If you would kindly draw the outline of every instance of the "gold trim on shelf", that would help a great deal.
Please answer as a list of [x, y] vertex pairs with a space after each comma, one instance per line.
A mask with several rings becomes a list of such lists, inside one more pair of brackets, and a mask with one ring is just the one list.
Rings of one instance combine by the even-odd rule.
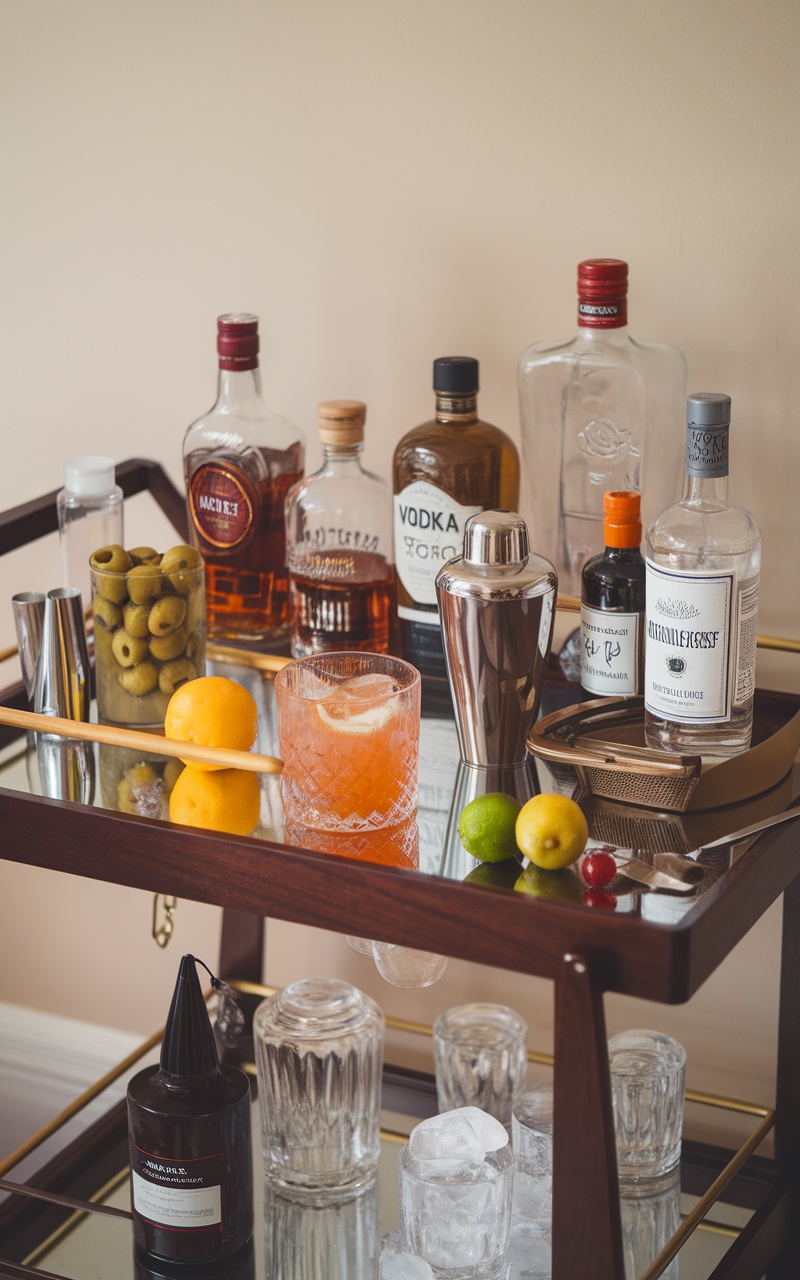
[[206, 646], [206, 660], [224, 664], [237, 665], [259, 670], [265, 673], [274, 675], [291, 661], [291, 657], [262, 653], [247, 649], [241, 649], [209, 642]]
[[[37, 1245], [34, 1250], [23, 1259], [23, 1266], [34, 1266], [75, 1229], [87, 1216], [89, 1209], [76, 1209], [74, 1213]], [[122, 1185], [130, 1176], [130, 1166], [125, 1166], [88, 1199], [87, 1204], [99, 1204]], [[132, 1214], [128, 1213], [125, 1216], [132, 1221]]]

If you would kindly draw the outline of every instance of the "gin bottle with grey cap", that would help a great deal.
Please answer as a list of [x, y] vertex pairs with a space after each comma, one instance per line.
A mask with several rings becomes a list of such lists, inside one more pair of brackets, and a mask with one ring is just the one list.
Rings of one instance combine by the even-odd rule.
[[728, 444], [731, 415], [731, 398], [725, 394], [697, 393], [687, 397], [686, 481], [682, 499], [666, 508], [651, 522], [646, 535], [646, 592], [645, 733], [648, 746], [711, 758], [731, 756], [749, 748], [752, 728], [761, 541], [759, 529], [748, 511], [728, 501]]

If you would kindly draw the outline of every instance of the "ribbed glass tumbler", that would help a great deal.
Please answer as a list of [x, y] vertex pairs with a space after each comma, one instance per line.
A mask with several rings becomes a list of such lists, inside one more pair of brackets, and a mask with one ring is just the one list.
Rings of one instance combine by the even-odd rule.
[[376, 1003], [350, 984], [334, 979], [309, 979], [296, 982], [257, 1007], [253, 1025], [258, 1074], [265, 1177], [285, 1194], [320, 1205], [348, 1197], [370, 1183], [375, 1176], [380, 1152], [380, 1100], [385, 1018]]
[[474, 1002], [452, 1008], [437, 1016], [433, 1026], [434, 1055], [439, 1112], [445, 1112], [465, 1106], [475, 1106], [494, 1116], [510, 1130], [513, 1101], [524, 1087], [527, 1070], [527, 1025], [522, 1017], [507, 1006], [486, 1002]]
[[658, 1188], [661, 1180], [675, 1173], [680, 1162], [686, 1069], [686, 1051], [677, 1041], [657, 1031], [631, 1030], [613, 1035], [608, 1042], [612, 1098], [616, 1131], [619, 1177], [623, 1195], [630, 1196], [641, 1190], [646, 1194]]

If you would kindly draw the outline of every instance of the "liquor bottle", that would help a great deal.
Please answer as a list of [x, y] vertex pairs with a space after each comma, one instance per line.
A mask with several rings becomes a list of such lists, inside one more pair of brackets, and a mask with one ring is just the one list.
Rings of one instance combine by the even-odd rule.
[[581, 613], [581, 687], [591, 697], [635, 695], [642, 691], [644, 633], [643, 620], [645, 604], [645, 565], [640, 549], [642, 530], [639, 493], [632, 491], [612, 491], [604, 495], [604, 551], [588, 560], [582, 571]]
[[405, 434], [394, 453], [394, 541], [398, 583], [398, 612], [403, 655], [423, 673], [447, 679], [435, 585], [436, 575], [445, 562], [461, 554], [466, 520], [484, 509], [516, 510], [519, 497], [519, 459], [515, 445], [502, 430], [478, 418], [479, 361], [468, 357], [445, 357], [433, 361], [433, 388], [436, 395], [435, 418]]
[[687, 400], [686, 481], [683, 497], [660, 513], [646, 531], [646, 596], [645, 733], [648, 746], [713, 757], [734, 755], [749, 746], [752, 726], [756, 652], [756, 633], [761, 547], [759, 530], [749, 512], [727, 500], [728, 444], [731, 399], [726, 394], [697, 393]]
[[395, 583], [392, 549], [392, 496], [387, 482], [361, 466], [366, 406], [358, 401], [325, 401], [318, 406], [319, 435], [323, 448], [323, 467], [293, 486], [286, 499], [286, 535], [292, 609], [291, 651], [294, 657], [336, 650], [363, 650], [386, 654], [390, 649], [390, 633], [395, 612]]
[[288, 637], [290, 618], [285, 549], [284, 502], [288, 490], [303, 474], [304, 442], [297, 428], [268, 410], [262, 398], [259, 364], [258, 317], [244, 313], [218, 317], [219, 395], [212, 409], [189, 428], [184, 441], [184, 463], [191, 539], [203, 558], [206, 571], [207, 633], [210, 639], [278, 643]]
[[210, 1263], [234, 1254], [252, 1237], [253, 1216], [250, 1089], [246, 1074], [233, 1065], [220, 1066], [214, 1036], [200, 987], [194, 957], [186, 954], [182, 961], [163, 1037], [159, 1065], [148, 1064], [129, 1081], [127, 1094], [134, 1242], [149, 1254], [178, 1263]]
[[521, 356], [519, 375], [523, 468], [526, 481], [522, 512], [530, 524], [532, 545], [555, 564], [561, 593], [580, 595], [582, 566], [587, 559], [603, 550], [603, 497], [611, 490], [640, 490], [645, 523], [680, 493], [683, 406], [686, 394], [686, 362], [682, 353], [670, 345], [637, 343], [629, 335], [627, 324], [627, 263], [613, 259], [591, 259], [578, 264], [578, 333], [572, 339], [534, 343]]

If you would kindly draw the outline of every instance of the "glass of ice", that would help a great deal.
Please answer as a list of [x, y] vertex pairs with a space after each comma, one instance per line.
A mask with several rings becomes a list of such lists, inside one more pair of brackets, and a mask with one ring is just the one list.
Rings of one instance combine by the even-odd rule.
[[421, 680], [415, 668], [397, 658], [369, 653], [345, 652], [312, 656], [289, 664], [276, 675], [280, 753], [284, 763], [282, 786], [287, 841], [328, 852], [403, 866], [417, 866], [418, 856], [416, 822]]
[[647, 1193], [662, 1179], [674, 1172], [680, 1162], [686, 1070], [686, 1051], [675, 1039], [655, 1031], [633, 1030], [619, 1033], [609, 1039], [608, 1045], [620, 1184], [624, 1195], [631, 1195], [635, 1188]]
[[433, 1030], [437, 1093], [439, 1110], [443, 1112], [466, 1106], [476, 1106], [494, 1116], [510, 1129], [513, 1100], [524, 1086], [527, 1069], [527, 1025], [522, 1017], [507, 1006], [486, 1002], [474, 1002], [448, 1009], [435, 1020]]
[[467, 1280], [471, 1277], [493, 1277], [500, 1273], [510, 1234], [514, 1163], [505, 1127], [493, 1117], [473, 1106], [438, 1115], [417, 1125], [398, 1156], [398, 1168], [403, 1247], [427, 1262], [440, 1280]]

